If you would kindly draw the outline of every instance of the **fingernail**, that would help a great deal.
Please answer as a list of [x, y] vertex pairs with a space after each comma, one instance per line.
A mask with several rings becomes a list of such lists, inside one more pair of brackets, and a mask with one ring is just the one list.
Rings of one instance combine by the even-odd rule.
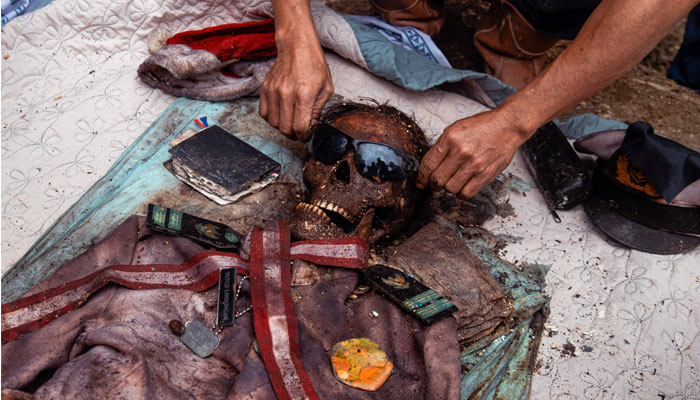
[[416, 185], [417, 188], [422, 190], [423, 189], [425, 188], [425, 185], [421, 183], [417, 182]]

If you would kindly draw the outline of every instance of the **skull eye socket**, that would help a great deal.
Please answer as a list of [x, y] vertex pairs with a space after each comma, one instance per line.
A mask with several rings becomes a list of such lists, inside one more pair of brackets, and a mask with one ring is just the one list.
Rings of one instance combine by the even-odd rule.
[[344, 160], [336, 167], [335, 172], [335, 176], [338, 181], [343, 183], [347, 185], [348, 184], [350, 184], [350, 168], [347, 161]]

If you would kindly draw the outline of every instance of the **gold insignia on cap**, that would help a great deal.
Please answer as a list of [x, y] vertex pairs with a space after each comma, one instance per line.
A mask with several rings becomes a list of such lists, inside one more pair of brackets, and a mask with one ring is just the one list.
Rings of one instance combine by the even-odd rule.
[[644, 174], [632, 164], [626, 154], [619, 154], [615, 161], [614, 167], [612, 173], [614, 179], [619, 183], [635, 191], [640, 192], [649, 197], [654, 198], [661, 198], [662, 196]]

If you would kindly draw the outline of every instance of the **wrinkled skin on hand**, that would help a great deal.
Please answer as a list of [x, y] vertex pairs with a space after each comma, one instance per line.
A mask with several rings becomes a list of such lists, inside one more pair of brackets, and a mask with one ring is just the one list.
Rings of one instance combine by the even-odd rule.
[[512, 124], [502, 118], [494, 111], [489, 111], [467, 118], [459, 120], [446, 128], [443, 134], [422, 160], [417, 182], [419, 189], [429, 185], [435, 192], [444, 189], [464, 200], [471, 198], [487, 183], [494, 179], [498, 174], [508, 166], [518, 148], [525, 140], [526, 136]]
[[306, 135], [310, 124], [313, 120], [317, 120], [325, 104], [333, 93], [333, 87], [331, 73], [317, 39], [316, 42], [303, 40], [299, 44], [286, 45], [278, 44], [278, 57], [268, 73], [262, 85], [260, 96], [259, 113], [271, 125], [279, 129], [281, 133], [292, 139], [306, 140]]
[[[384, 181], [366, 178], [358, 172], [354, 159], [354, 149], [350, 148], [342, 158], [332, 165], [323, 164], [310, 155], [305, 164], [303, 178], [308, 190], [306, 200], [298, 204], [290, 220], [292, 235], [298, 239], [307, 240], [343, 237], [358, 235], [370, 244], [383, 237], [390, 237], [404, 228], [413, 216], [421, 192], [415, 185], [416, 173], [403, 181]], [[323, 120], [354, 138], [384, 143], [400, 148], [419, 160], [427, 148], [423, 133], [412, 120], [392, 107], [384, 106], [377, 107], [357, 104], [341, 104], [329, 109]]]

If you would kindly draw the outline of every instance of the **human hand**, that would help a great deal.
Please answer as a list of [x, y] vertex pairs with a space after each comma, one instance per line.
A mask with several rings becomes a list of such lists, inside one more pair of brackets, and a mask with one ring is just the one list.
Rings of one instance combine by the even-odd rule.
[[306, 140], [309, 127], [312, 121], [318, 119], [325, 104], [333, 93], [333, 85], [330, 71], [318, 41], [314, 36], [315, 41], [300, 36], [283, 43], [278, 42], [278, 57], [268, 73], [263, 83], [260, 94], [259, 113], [272, 126], [278, 128], [285, 135], [293, 139]]
[[428, 185], [435, 191], [443, 189], [465, 200], [474, 196], [482, 186], [494, 179], [509, 164], [518, 148], [529, 136], [527, 132], [523, 132], [513, 123], [502, 117], [497, 110], [490, 110], [474, 116], [459, 120], [446, 128], [443, 134], [423, 158], [417, 179], [417, 186], [422, 189]]

